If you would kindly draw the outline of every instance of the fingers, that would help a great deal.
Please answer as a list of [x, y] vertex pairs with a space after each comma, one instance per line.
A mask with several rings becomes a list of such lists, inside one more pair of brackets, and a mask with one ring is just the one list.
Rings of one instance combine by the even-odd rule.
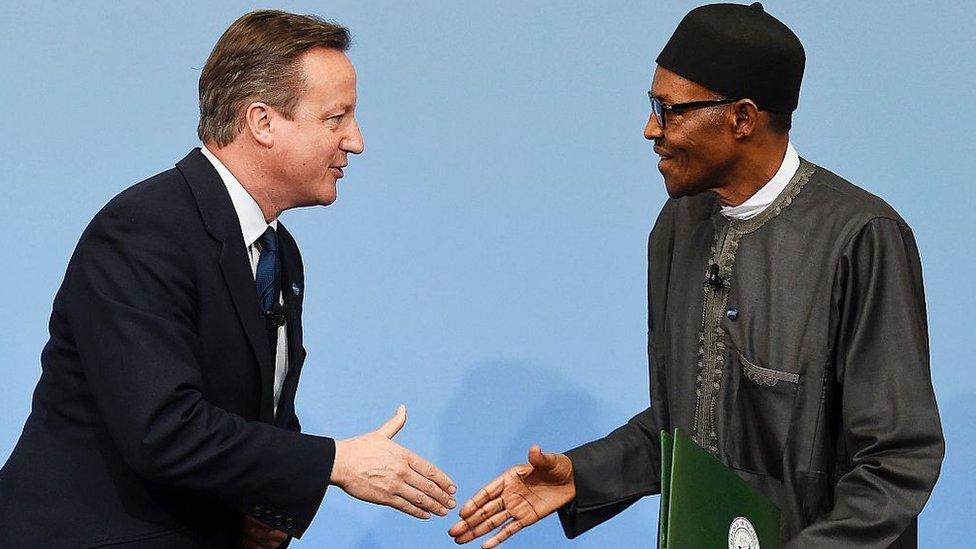
[[339, 486], [348, 494], [358, 499], [390, 506], [416, 517], [426, 519], [433, 513], [443, 516], [457, 505], [453, 494], [457, 491], [453, 481], [439, 469], [388, 438], [397, 432], [405, 420], [405, 408], [401, 406], [396, 416], [376, 431], [336, 443], [336, 460], [333, 469], [333, 482]]
[[456, 523], [449, 531], [449, 535], [456, 538], [456, 543], [465, 543], [490, 531], [503, 524], [510, 515], [501, 498], [495, 498], [477, 509], [474, 514]]
[[469, 516], [465, 518], [464, 522], [468, 527], [473, 529], [478, 527], [495, 514], [505, 511], [506, 509], [503, 499], [499, 497], [489, 501], [479, 507]]
[[420, 492], [437, 505], [438, 509], [427, 509], [442, 515], [446, 515], [447, 511], [454, 508], [456, 504], [455, 499], [441, 488], [437, 483], [430, 479], [423, 476], [412, 469], [407, 474], [405, 481], [406, 485], [415, 489]]
[[[533, 471], [534, 465], [521, 464], [513, 467], [481, 489], [469, 500], [463, 506], [459, 514], [461, 520], [452, 526], [448, 533], [455, 538], [455, 543], [462, 544], [500, 528], [495, 535], [486, 541], [482, 547], [489, 549], [495, 547], [519, 531], [536, 522], [551, 511], [546, 508], [542, 512], [526, 497], [535, 497], [524, 481]], [[557, 463], [554, 458], [559, 454], [543, 454], [537, 446], [530, 451], [532, 460], [540, 466], [548, 466]]]
[[507, 510], [503, 510], [495, 514], [490, 517], [476, 526], [455, 537], [455, 542], [459, 544], [466, 543], [491, 531], [503, 525], [509, 517]]
[[514, 520], [507, 524], [500, 532], [483, 543], [482, 548], [485, 549], [493, 549], [519, 531], [523, 526], [519, 520]]
[[419, 508], [444, 517], [448, 512], [447, 508], [436, 500], [412, 486], [408, 484], [404, 483], [397, 490], [396, 494]]
[[494, 537], [486, 541], [483, 547], [495, 547], [518, 531], [525, 528], [538, 521], [540, 517], [535, 510], [520, 493], [511, 498], [497, 498], [490, 501], [480, 508], [469, 518], [463, 519], [454, 525], [448, 532], [457, 544], [463, 544], [482, 536], [499, 527], [503, 527]]
[[[413, 453], [408, 451], [407, 456], [407, 462], [412, 470], [433, 482], [438, 490], [435, 491], [447, 499], [440, 499], [447, 507], [453, 508], [454, 504], [448, 505], [448, 500], [453, 500], [453, 496], [456, 492], [456, 486], [451, 478], [438, 468], [431, 463]], [[433, 495], [432, 490], [422, 490], [427, 493]]]
[[505, 475], [503, 474], [484, 487], [463, 505], [459, 513], [461, 519], [466, 519], [474, 515], [478, 509], [484, 506], [490, 501], [500, 496], [503, 491], [505, 479]]
[[406, 514], [425, 520], [431, 517], [430, 513], [418, 507], [406, 499], [398, 495], [394, 495], [389, 504], [392, 507]]
[[376, 432], [391, 440], [403, 427], [406, 421], [406, 406], [401, 404], [397, 409], [394, 416], [376, 430]]
[[496, 514], [502, 512], [505, 507], [501, 497], [504, 489], [506, 472], [482, 488], [470, 499], [463, 505], [459, 513], [460, 520], [450, 528], [449, 533], [457, 543], [464, 543], [474, 538], [470, 533], [484, 522]]

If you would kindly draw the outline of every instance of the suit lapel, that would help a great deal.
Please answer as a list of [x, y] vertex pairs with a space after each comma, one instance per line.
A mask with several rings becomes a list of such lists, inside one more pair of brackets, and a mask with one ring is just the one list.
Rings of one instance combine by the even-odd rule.
[[210, 235], [222, 243], [220, 259], [220, 268], [233, 302], [237, 316], [249, 340], [260, 370], [261, 386], [261, 401], [259, 419], [265, 422], [273, 422], [273, 385], [275, 365], [268, 341], [263, 317], [240, 228], [240, 224], [227, 190], [213, 166], [197, 147], [177, 164], [195, 198], [204, 223]]
[[287, 427], [293, 408], [298, 379], [304, 362], [303, 339], [301, 317], [304, 288], [303, 270], [299, 251], [296, 242], [280, 221], [278, 225], [279, 247], [281, 251], [282, 271], [281, 291], [287, 308], [288, 358], [288, 371], [284, 381], [279, 399], [276, 424], [282, 427]]

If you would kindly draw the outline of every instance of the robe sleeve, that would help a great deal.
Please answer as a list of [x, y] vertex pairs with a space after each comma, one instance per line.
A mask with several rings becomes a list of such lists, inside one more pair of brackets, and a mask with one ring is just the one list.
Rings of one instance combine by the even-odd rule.
[[643, 496], [659, 493], [660, 485], [660, 447], [658, 422], [655, 418], [655, 407], [651, 406], [605, 437], [566, 452], [573, 464], [576, 489], [576, 499], [558, 512], [566, 537], [573, 538], [615, 516]]
[[937, 478], [944, 453], [944, 441], [929, 370], [929, 355], [922, 273], [917, 248], [910, 228], [897, 219], [877, 218], [868, 222], [848, 244], [837, 268], [834, 287], [835, 369], [836, 381], [841, 391], [841, 426], [837, 442], [841, 455], [846, 455], [848, 472], [840, 477], [833, 491], [834, 507], [788, 541], [787, 548], [841, 547], [888, 547], [911, 524], [927, 500]]

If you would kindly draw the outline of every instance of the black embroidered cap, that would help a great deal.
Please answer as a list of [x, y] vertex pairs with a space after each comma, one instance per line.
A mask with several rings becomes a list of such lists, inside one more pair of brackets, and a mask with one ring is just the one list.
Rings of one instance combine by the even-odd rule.
[[749, 6], [734, 4], [712, 4], [695, 8], [684, 17], [657, 58], [657, 64], [683, 77], [733, 99], [750, 98], [763, 110], [786, 113], [796, 110], [805, 62], [805, 53], [799, 39], [787, 26], [765, 11], [759, 1]]

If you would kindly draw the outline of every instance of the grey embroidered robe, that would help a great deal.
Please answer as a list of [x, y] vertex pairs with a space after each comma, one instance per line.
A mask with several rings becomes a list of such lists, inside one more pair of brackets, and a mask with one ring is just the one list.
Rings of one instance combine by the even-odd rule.
[[773, 204], [751, 220], [728, 220], [720, 214], [717, 199], [710, 193], [667, 201], [650, 236], [648, 258], [650, 407], [607, 436], [568, 452], [574, 466], [577, 497], [559, 513], [566, 535], [572, 538], [615, 515], [642, 496], [660, 492], [660, 429], [681, 428], [779, 506], [782, 512], [781, 538], [791, 547], [916, 547], [916, 518], [934, 486], [945, 450], [930, 374], [927, 329], [920, 260], [912, 232], [898, 214], [880, 199], [804, 159], [797, 172]]

